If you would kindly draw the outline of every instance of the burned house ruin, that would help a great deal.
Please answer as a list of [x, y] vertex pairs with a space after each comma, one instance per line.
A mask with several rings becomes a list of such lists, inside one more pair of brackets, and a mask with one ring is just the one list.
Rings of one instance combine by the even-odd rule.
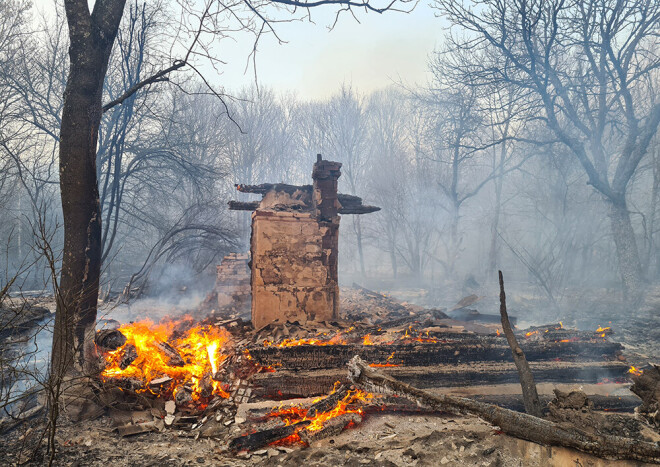
[[300, 186], [283, 184], [237, 185], [237, 191], [262, 195], [261, 201], [245, 202], [233, 201], [229, 202], [230, 209], [252, 211], [252, 230], [250, 246], [251, 260], [251, 314], [253, 326], [259, 328], [276, 320], [328, 320], [337, 319], [339, 314], [338, 259], [338, 238], [340, 218], [339, 214], [363, 214], [379, 211], [379, 207], [363, 205], [360, 197], [338, 193], [337, 189], [341, 163], [325, 160], [319, 154], [312, 173], [313, 185]]

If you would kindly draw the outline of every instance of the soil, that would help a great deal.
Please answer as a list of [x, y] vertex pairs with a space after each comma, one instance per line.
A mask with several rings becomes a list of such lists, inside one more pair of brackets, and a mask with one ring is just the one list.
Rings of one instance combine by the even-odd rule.
[[[439, 416], [399, 414], [371, 414], [357, 428], [345, 430], [340, 435], [313, 443], [310, 447], [272, 447], [247, 454], [232, 455], [226, 452], [225, 444], [212, 439], [195, 439], [187, 437], [187, 432], [166, 431], [161, 433], [147, 433], [131, 437], [121, 437], [113, 431], [108, 417], [75, 425], [64, 425], [59, 429], [56, 466], [184, 466], [207, 465], [230, 466], [290, 466], [294, 465], [323, 466], [345, 465], [350, 466], [439, 466], [443, 465], [488, 466], [622, 466], [645, 465], [639, 463], [603, 460], [569, 449], [542, 446], [501, 434], [496, 428], [474, 417]], [[29, 459], [30, 447], [39, 432], [34, 426], [27, 436], [16, 433], [0, 447], [0, 454], [4, 465], [41, 465], [46, 463], [45, 453], [41, 452], [33, 459]]]

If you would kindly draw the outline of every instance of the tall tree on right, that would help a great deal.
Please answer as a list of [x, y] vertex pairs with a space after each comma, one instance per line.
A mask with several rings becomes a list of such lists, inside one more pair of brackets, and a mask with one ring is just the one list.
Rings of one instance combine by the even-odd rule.
[[470, 55], [475, 59], [463, 65], [461, 71], [470, 77], [472, 82], [485, 86], [511, 84], [521, 88], [538, 108], [538, 116], [552, 133], [544, 143], [554, 140], [567, 147], [578, 160], [591, 186], [600, 193], [608, 206], [625, 297], [635, 300], [640, 298], [643, 279], [639, 253], [626, 199], [627, 189], [660, 124], [660, 104], [650, 99], [649, 89], [660, 68], [659, 42], [660, 22], [660, 3], [655, 0], [490, 0], [468, 3], [450, 0], [435, 0], [434, 5], [451, 23], [456, 33], [449, 36], [450, 47], [463, 56]]

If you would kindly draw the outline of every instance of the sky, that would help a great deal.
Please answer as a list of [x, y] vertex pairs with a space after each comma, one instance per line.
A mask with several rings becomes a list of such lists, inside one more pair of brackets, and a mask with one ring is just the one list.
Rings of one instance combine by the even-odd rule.
[[[337, 92], [342, 84], [350, 84], [363, 95], [399, 82], [407, 85], [426, 84], [430, 78], [427, 68], [429, 57], [440, 42], [444, 32], [442, 20], [435, 17], [435, 11], [428, 4], [428, 0], [421, 0], [412, 13], [388, 12], [380, 14], [355, 9], [359, 24], [350, 14], [342, 14], [334, 29], [328, 30], [335, 18], [336, 8], [330, 5], [311, 9], [312, 20], [275, 24], [277, 34], [285, 43], [279, 43], [273, 35], [262, 37], [259, 43], [256, 63], [258, 84], [283, 94], [291, 93], [302, 99], [324, 99]], [[255, 40], [252, 36], [235, 34], [230, 40], [222, 40], [213, 53], [226, 63], [219, 76], [214, 70], [205, 74], [214, 84], [231, 92], [254, 83], [254, 69], [245, 67]], [[37, 7], [49, 16], [54, 12], [55, 0], [34, 0]], [[88, 0], [91, 11], [95, 0]]]
[[[389, 12], [381, 15], [373, 13], [359, 15], [360, 24], [348, 15], [343, 15], [333, 30], [327, 30], [334, 17], [330, 8], [312, 13], [315, 23], [301, 22], [280, 24], [276, 30], [279, 36], [288, 43], [280, 44], [272, 37], [260, 41], [257, 58], [257, 73], [259, 84], [284, 92], [291, 91], [303, 99], [323, 98], [335, 93], [342, 83], [349, 83], [363, 94], [401, 81], [409, 85], [426, 83], [429, 78], [427, 67], [429, 57], [440, 42], [443, 32], [441, 19], [435, 17], [435, 12], [426, 3], [420, 3], [411, 14]], [[247, 39], [222, 56], [228, 62], [220, 81], [228, 89], [235, 89], [255, 80], [253, 70], [245, 71], [246, 58], [252, 43]]]

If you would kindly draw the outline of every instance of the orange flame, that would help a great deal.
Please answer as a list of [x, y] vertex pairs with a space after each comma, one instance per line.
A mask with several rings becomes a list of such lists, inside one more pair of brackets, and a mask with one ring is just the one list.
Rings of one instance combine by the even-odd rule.
[[600, 337], [604, 337], [605, 333], [606, 333], [611, 330], [611, 327], [606, 327], [604, 328], [602, 327], [600, 325], [596, 331], [598, 333], [602, 333], [604, 334]]
[[[263, 342], [264, 347], [287, 347], [307, 345], [316, 345], [320, 346], [333, 345], [344, 345], [348, 343], [343, 339], [341, 331], [329, 339], [322, 338], [321, 336], [325, 336], [328, 334], [326, 333], [319, 334], [317, 337], [297, 339], [286, 339], [276, 345], [273, 341], [265, 340]], [[352, 327], [345, 331], [347, 333], [355, 329]]]
[[[369, 403], [374, 396], [371, 394], [359, 389], [349, 390], [343, 398], [337, 402], [335, 406], [327, 411], [313, 416], [308, 416], [308, 409], [298, 406], [280, 407], [268, 413], [268, 417], [276, 417], [282, 419], [287, 426], [296, 423], [303, 421], [309, 421], [311, 422], [305, 429], [312, 432], [321, 430], [327, 421], [334, 418], [347, 413], [355, 413], [362, 416], [364, 412], [362, 408], [354, 408], [349, 406], [358, 402]], [[331, 393], [336, 392], [337, 384]]]
[[363, 337], [363, 345], [374, 345], [373, 341], [371, 339], [370, 335], [368, 334]]
[[368, 365], [371, 367], [392, 367], [401, 366], [398, 364], [391, 363], [392, 358], [393, 359], [395, 352], [391, 352], [393, 353], [387, 358], [385, 363], [372, 363]]
[[534, 330], [534, 331], [527, 332], [525, 335], [525, 337], [529, 337], [535, 334], [538, 334], [539, 332], [538, 330]]
[[[105, 380], [116, 378], [130, 378], [140, 380], [146, 385], [153, 379], [165, 376], [172, 378], [172, 394], [185, 384], [189, 384], [192, 389], [192, 399], [198, 402], [202, 395], [202, 381], [206, 377], [212, 388], [211, 394], [226, 398], [230, 397], [222, 388], [221, 383], [211, 379], [218, 367], [229, 356], [221, 351], [230, 340], [230, 334], [225, 329], [198, 325], [185, 332], [181, 337], [172, 338], [176, 326], [183, 321], [172, 321], [156, 324], [149, 320], [122, 325], [119, 330], [127, 339], [123, 346], [102, 356], [107, 363], [100, 376]], [[138, 357], [124, 369], [120, 368], [121, 359], [127, 346], [134, 345]], [[166, 343], [177, 351], [183, 362], [180, 366], [174, 366], [159, 344]], [[192, 319], [187, 316], [184, 320]]]
[[641, 376], [643, 372], [637, 368], [633, 366], [632, 365], [628, 371], [628, 373], [632, 374], [636, 376]]

